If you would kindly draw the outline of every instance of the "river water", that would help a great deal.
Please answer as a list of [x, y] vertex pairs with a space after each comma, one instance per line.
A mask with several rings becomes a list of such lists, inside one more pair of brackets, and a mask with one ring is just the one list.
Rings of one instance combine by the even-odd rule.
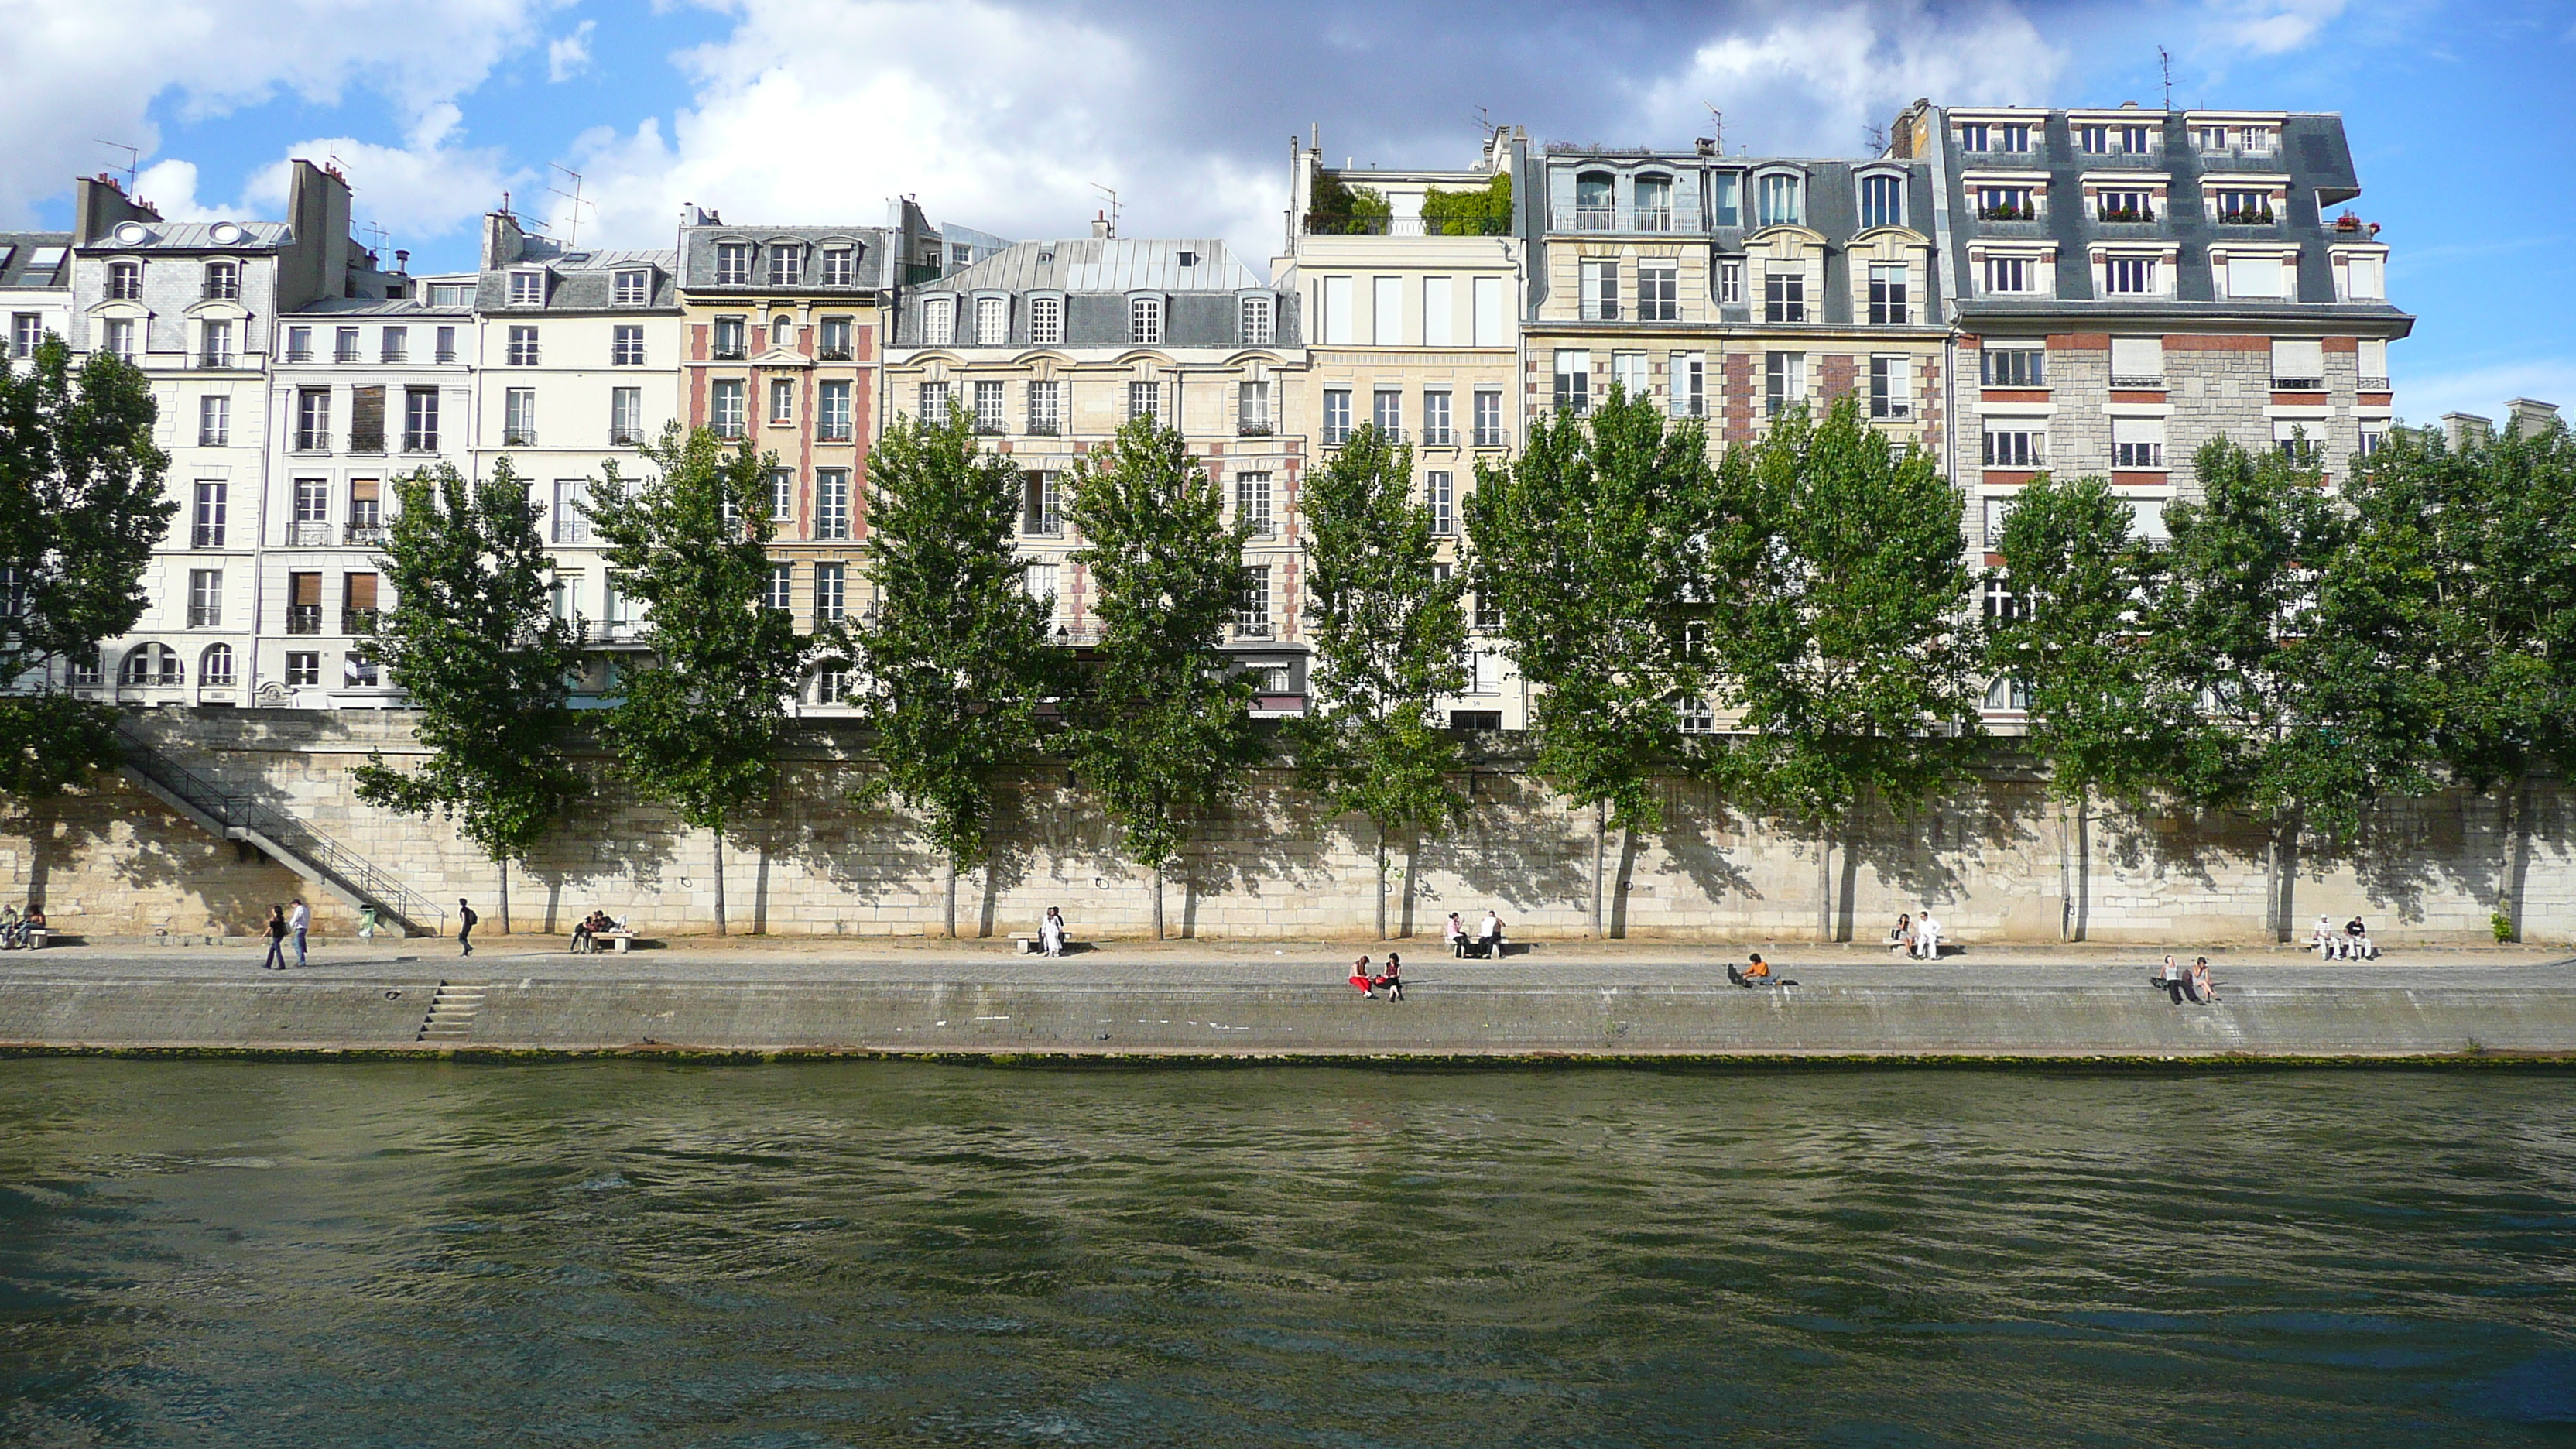
[[2235, 1072], [1188, 1069], [1053, 1071], [873, 1063], [750, 1066], [0, 1061], [0, 1443], [48, 1445], [1385, 1445], [2576, 1444], [2576, 1076], [2535, 1072]]

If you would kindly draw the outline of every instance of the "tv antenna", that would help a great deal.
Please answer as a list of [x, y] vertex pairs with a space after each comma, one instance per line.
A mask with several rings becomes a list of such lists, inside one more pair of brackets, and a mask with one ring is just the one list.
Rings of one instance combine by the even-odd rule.
[[2163, 84], [2163, 108], [2170, 111], [2172, 102], [2171, 59], [2169, 52], [2163, 45], [2157, 47], [2162, 72]]
[[126, 189], [130, 197], [137, 184], [137, 169], [139, 161], [139, 150], [134, 146], [124, 143], [99, 140], [94, 143], [115, 150], [126, 152], [128, 162], [123, 169], [127, 179]]
[[1089, 183], [1093, 188], [1101, 193], [1105, 199], [1105, 207], [1112, 236], [1116, 235], [1121, 217], [1121, 209], [1118, 193], [1114, 188], [1102, 183]]
[[1723, 156], [1723, 126], [1722, 111], [1712, 103], [1703, 102], [1711, 117], [1712, 139], [1716, 153]]
[[1872, 156], [1884, 155], [1887, 147], [1887, 133], [1885, 127], [1871, 123], [1864, 125], [1864, 138], [1868, 153]]
[[582, 209], [588, 207], [595, 211], [595, 204], [582, 197], [583, 179], [581, 174], [559, 163], [549, 163], [552, 170], [561, 172], [571, 179], [572, 188], [569, 192], [550, 184], [548, 193], [561, 198], [567, 202], [565, 219], [567, 226], [566, 246], [576, 245]]

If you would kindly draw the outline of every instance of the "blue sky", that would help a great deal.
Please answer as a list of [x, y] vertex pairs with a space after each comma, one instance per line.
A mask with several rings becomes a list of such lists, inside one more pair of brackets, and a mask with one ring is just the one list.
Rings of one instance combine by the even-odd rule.
[[879, 2], [843, 0], [93, 0], [76, 8], [0, 0], [14, 84], [0, 95], [0, 225], [65, 225], [70, 176], [123, 166], [99, 137], [142, 147], [143, 192], [171, 214], [277, 215], [286, 157], [337, 155], [358, 188], [356, 211], [425, 270], [471, 266], [476, 218], [510, 192], [519, 211], [573, 224], [558, 163], [582, 171], [581, 240], [664, 246], [683, 201], [719, 208], [737, 220], [877, 222], [895, 193], [916, 193], [935, 216], [1018, 237], [1080, 232], [1104, 185], [1118, 190], [1127, 234], [1225, 236], [1259, 268], [1278, 244], [1289, 138], [1319, 122], [1328, 154], [1384, 163], [1465, 164], [1481, 111], [1547, 138], [1682, 146], [1721, 108], [1729, 142], [1761, 152], [1848, 156], [1905, 101], [2093, 104], [2160, 98], [2157, 46], [2171, 50], [2176, 104], [2343, 112], [2366, 190], [2355, 206], [2393, 246], [2391, 296], [2421, 319], [2414, 338], [2393, 351], [2401, 411], [2416, 419], [2523, 395], [2576, 404], [2576, 252], [2552, 241], [2572, 170], [2562, 111], [2576, 93], [2576, 8], [2517, 0], [2156, 0], [2055, 4], [1918, 0], [1592, 5], [1326, 0], [1291, 8], [1116, 0]]

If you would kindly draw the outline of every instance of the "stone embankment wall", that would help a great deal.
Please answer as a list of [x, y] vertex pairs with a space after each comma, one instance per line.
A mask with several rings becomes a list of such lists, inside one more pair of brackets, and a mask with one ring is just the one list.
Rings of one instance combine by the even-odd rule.
[[[2066, 818], [2031, 773], [1998, 767], [1963, 782], [1938, 804], [1915, 812], [1866, 811], [1822, 859], [1842, 936], [1875, 940], [1901, 911], [1931, 906], [1950, 939], [2051, 942], [2070, 919], [2092, 940], [2212, 943], [2261, 939], [2268, 895], [2263, 826], [2220, 814]], [[2517, 842], [2496, 799], [2456, 793], [2390, 805], [2340, 854], [2312, 840], [2296, 863], [2291, 918], [2363, 914], [2390, 940], [2487, 941], [2499, 883], [2518, 876], [2525, 940], [2576, 940], [2576, 827], [2565, 792], [2536, 788]], [[122, 783], [55, 805], [0, 839], [1, 890], [40, 899], [59, 928], [90, 934], [252, 932], [268, 903], [306, 895], [325, 934], [345, 930], [351, 913], [248, 849], [214, 839]], [[861, 733], [818, 723], [797, 735], [775, 803], [726, 842], [723, 858], [731, 929], [789, 934], [923, 935], [943, 929], [941, 868], [901, 812], [849, 802], [869, 773]], [[163, 747], [193, 768], [285, 807], [449, 908], [462, 895], [497, 929], [501, 876], [441, 820], [398, 817], [357, 802], [349, 775], [375, 751], [396, 763], [415, 750], [405, 713], [157, 710], [148, 723]], [[1610, 930], [1636, 939], [1813, 940], [1818, 929], [1819, 846], [1808, 824], [1746, 813], [1695, 781], [1666, 785], [1664, 830], [1603, 842]], [[1593, 810], [1562, 801], [1508, 752], [1480, 756], [1465, 781], [1473, 807], [1457, 826], [1390, 849], [1389, 926], [1396, 934], [1435, 935], [1446, 913], [1498, 909], [1518, 937], [1579, 936], [1590, 928], [1596, 845]], [[1261, 772], [1224, 817], [1203, 823], [1164, 888], [1173, 935], [1359, 937], [1375, 931], [1373, 837], [1364, 819], [1326, 817], [1284, 772]], [[664, 936], [712, 929], [715, 842], [630, 792], [593, 758], [601, 787], [507, 884], [515, 927], [559, 932], [595, 906]], [[1025, 931], [1053, 904], [1083, 937], [1137, 936], [1150, 929], [1150, 877], [1116, 856], [1114, 829], [1059, 769], [1018, 778], [1003, 793], [993, 865], [960, 876], [958, 921], [964, 935]]]

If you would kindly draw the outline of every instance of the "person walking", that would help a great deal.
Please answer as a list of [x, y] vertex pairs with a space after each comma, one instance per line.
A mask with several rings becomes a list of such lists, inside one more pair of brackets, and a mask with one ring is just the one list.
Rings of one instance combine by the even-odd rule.
[[287, 924], [294, 943], [297, 967], [301, 968], [307, 964], [307, 938], [311, 918], [309, 908], [299, 897], [293, 901]]
[[459, 916], [460, 922], [459, 939], [462, 957], [470, 957], [473, 953], [471, 933], [479, 918], [465, 898], [459, 898]]
[[287, 934], [286, 916], [282, 906], [273, 905], [263, 929], [268, 940], [268, 950], [262, 969], [284, 970], [283, 950]]

